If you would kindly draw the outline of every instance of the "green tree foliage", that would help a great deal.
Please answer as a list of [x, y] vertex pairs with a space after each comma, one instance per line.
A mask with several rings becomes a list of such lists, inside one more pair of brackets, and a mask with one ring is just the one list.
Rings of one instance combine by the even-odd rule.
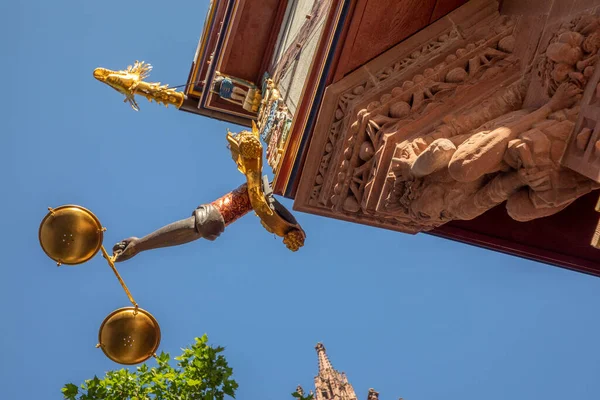
[[72, 400], [149, 400], [153, 399], [168, 400], [223, 400], [226, 395], [235, 398], [235, 392], [238, 387], [236, 381], [231, 378], [233, 370], [228, 365], [224, 356], [220, 354], [224, 349], [220, 347], [212, 347], [207, 344], [208, 338], [205, 334], [202, 338], [196, 338], [194, 344], [189, 348], [185, 348], [182, 355], [175, 358], [177, 365], [174, 369], [170, 364], [170, 355], [162, 352], [157, 358], [157, 367], [151, 368], [144, 364], [136, 368], [134, 372], [124, 369], [107, 372], [104, 378], [100, 379], [96, 377], [85, 381], [80, 387], [71, 383], [67, 384], [61, 389], [65, 399]]

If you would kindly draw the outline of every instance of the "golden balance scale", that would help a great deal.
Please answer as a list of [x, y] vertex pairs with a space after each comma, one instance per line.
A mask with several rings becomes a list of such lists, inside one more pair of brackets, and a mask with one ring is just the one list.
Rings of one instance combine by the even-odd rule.
[[49, 208], [49, 212], [42, 221], [39, 230], [39, 241], [44, 252], [59, 265], [78, 265], [88, 261], [101, 251], [126, 293], [133, 306], [121, 308], [110, 313], [101, 324], [98, 337], [98, 346], [109, 359], [121, 364], [128, 365], [138, 364], [145, 361], [154, 355], [160, 344], [161, 332], [157, 320], [147, 311], [139, 308], [117, 270], [113, 258], [107, 252], [103, 245], [103, 234], [106, 229], [101, 224], [98, 218], [90, 211], [80, 206], [74, 205], [65, 205], [55, 209]]
[[[78, 205], [65, 205], [54, 209], [50, 208], [39, 228], [39, 239], [43, 251], [59, 265], [77, 265], [87, 262], [101, 251], [133, 305], [115, 310], [106, 317], [100, 327], [97, 347], [101, 348], [107, 357], [120, 364], [131, 365], [143, 362], [154, 356], [160, 344], [161, 333], [158, 321], [147, 311], [139, 308], [115, 267], [115, 256], [110, 256], [103, 245], [103, 234], [106, 230], [92, 212]], [[253, 210], [267, 231], [283, 238], [283, 242], [290, 251], [296, 251], [303, 246], [306, 236], [302, 228], [289, 213], [273, 208], [261, 182], [263, 150], [258, 129], [254, 123], [251, 131], [244, 131], [234, 135], [228, 131], [227, 140], [232, 157], [241, 173], [246, 176], [246, 183], [222, 197], [211, 203], [222, 216], [226, 226]], [[184, 94], [165, 85], [144, 81], [152, 67], [145, 62], [138, 62], [122, 71], [114, 71], [98, 67], [94, 72], [94, 77], [125, 95], [127, 100], [135, 110], [139, 109], [134, 96], [139, 95], [161, 104], [181, 107], [185, 98]]]

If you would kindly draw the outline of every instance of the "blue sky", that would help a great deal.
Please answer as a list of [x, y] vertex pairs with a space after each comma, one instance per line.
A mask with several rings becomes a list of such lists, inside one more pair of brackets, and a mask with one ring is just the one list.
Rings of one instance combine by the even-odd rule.
[[[335, 368], [346, 371], [361, 400], [373, 386], [384, 400], [459, 399], [464, 400], [598, 399], [600, 395], [600, 317], [600, 279], [427, 236], [412, 236], [300, 214], [296, 215], [309, 235], [305, 248], [294, 255], [262, 228], [252, 214], [235, 223], [215, 242], [201, 242], [140, 255], [119, 268], [137, 301], [160, 321], [163, 334], [161, 349], [175, 354], [205, 332], [214, 344], [224, 345], [240, 386], [237, 399], [287, 400], [298, 383], [310, 390], [317, 367], [315, 342], [324, 341]], [[211, 201], [244, 182], [226, 150], [225, 130], [238, 127], [140, 101], [141, 111], [136, 114], [117, 93], [94, 80], [91, 73], [97, 65], [119, 70], [139, 58], [155, 65], [151, 79], [174, 85], [185, 83], [209, 1], [88, 2], [84, 1], [36, 1], [0, 3], [2, 46], [2, 77], [0, 155], [3, 221], [0, 231], [1, 268], [0, 287], [1, 320], [0, 379], [3, 399], [60, 399], [60, 387], [118, 367], [95, 348], [100, 322], [114, 309], [128, 305], [127, 298], [101, 256], [82, 266], [57, 268], [39, 249], [36, 230], [48, 207], [72, 202], [92, 209], [107, 228], [106, 247], [128, 236], [141, 236], [169, 222], [189, 216], [197, 205]]]

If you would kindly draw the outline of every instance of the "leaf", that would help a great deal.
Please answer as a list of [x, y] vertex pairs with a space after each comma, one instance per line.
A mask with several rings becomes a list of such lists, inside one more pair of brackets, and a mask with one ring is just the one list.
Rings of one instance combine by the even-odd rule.
[[75, 385], [71, 383], [67, 383], [61, 390], [61, 391], [66, 399], [74, 399], [77, 395], [79, 391], [79, 388]]
[[234, 397], [234, 388], [230, 386], [227, 386], [223, 388], [223, 392], [227, 395], [231, 397]]

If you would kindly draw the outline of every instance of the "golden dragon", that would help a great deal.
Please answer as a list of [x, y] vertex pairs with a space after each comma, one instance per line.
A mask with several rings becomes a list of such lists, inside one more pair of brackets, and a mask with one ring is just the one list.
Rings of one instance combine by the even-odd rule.
[[129, 102], [131, 106], [134, 110], [139, 111], [139, 107], [135, 99], [135, 95], [140, 95], [146, 97], [150, 102], [155, 101], [160, 104], [164, 104], [166, 107], [170, 104], [180, 108], [186, 98], [184, 94], [172, 88], [169, 88], [167, 84], [161, 86], [160, 82], [156, 83], [143, 81], [149, 76], [152, 67], [149, 63], [136, 61], [133, 66], [131, 65], [125, 70], [115, 71], [104, 68], [96, 68], [93, 73], [94, 77], [101, 82], [105, 83], [126, 96], [124, 102]]

